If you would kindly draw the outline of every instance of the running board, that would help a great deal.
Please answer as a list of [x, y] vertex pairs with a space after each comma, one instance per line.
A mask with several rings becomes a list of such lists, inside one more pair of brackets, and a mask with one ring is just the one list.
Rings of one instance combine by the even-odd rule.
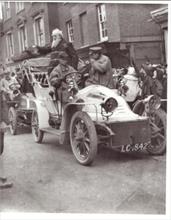
[[63, 130], [62, 132], [61, 130], [50, 127], [41, 129], [43, 131], [57, 136], [61, 136], [63, 134], [67, 132], [68, 131]]

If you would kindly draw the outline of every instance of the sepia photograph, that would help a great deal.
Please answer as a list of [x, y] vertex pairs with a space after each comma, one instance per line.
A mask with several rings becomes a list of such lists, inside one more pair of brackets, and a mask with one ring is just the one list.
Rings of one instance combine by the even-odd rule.
[[169, 106], [168, 99], [170, 90], [169, 86], [168, 61], [170, 56], [168, 37], [170, 30], [169, 24], [170, 6], [170, 1], [19, 1], [0, 1], [0, 8], [0, 220], [25, 219], [91, 219], [148, 219], [171, 220], [171, 215], [169, 207], [171, 199], [170, 180], [170, 170], [171, 162], [169, 146], [168, 118]]

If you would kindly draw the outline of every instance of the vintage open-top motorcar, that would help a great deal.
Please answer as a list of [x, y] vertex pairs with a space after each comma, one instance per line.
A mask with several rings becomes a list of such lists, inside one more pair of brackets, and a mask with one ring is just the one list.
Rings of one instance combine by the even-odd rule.
[[70, 95], [67, 103], [65, 103], [57, 97], [55, 88], [50, 85], [48, 74], [41, 66], [39, 62], [43, 63], [47, 62], [45, 58], [37, 58], [24, 61], [22, 69], [28, 74], [29, 78], [32, 83], [34, 91], [34, 98], [30, 100], [30, 104], [33, 108], [32, 119], [32, 131], [35, 142], [41, 143], [45, 132], [47, 132], [58, 136], [60, 144], [66, 144], [70, 143], [73, 153], [78, 162], [83, 165], [88, 165], [93, 162], [97, 153], [98, 145], [102, 144], [107, 147], [125, 152], [139, 151], [145, 149], [151, 153], [153, 153], [153, 148], [159, 147], [157, 142], [151, 146], [151, 129], [148, 117], [135, 114], [130, 108], [124, 98], [119, 95], [117, 90], [113, 90], [100, 85], [90, 85], [79, 90], [79, 82], [82, 77], [79, 72], [72, 72], [66, 75], [63, 80], [68, 84], [68, 92]]

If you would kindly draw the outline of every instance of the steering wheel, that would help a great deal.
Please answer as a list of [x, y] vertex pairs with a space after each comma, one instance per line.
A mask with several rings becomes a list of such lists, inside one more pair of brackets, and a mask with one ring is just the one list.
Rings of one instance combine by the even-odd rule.
[[74, 82], [78, 85], [82, 77], [80, 73], [76, 71], [72, 72], [70, 72], [65, 75], [64, 80], [65, 82], [69, 84], [69, 83]]

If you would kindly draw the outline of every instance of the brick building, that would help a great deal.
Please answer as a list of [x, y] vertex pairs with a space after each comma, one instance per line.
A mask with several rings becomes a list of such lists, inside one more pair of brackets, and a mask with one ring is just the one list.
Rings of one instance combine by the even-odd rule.
[[150, 12], [164, 6], [159, 4], [138, 4], [94, 3], [72, 3], [22, 2], [4, 2], [3, 7], [3, 37], [1, 34], [1, 62], [4, 62], [8, 65], [12, 64], [11, 56], [16, 56], [26, 48], [34, 44], [44, 45], [49, 43], [51, 39], [50, 37], [52, 29], [56, 27], [60, 28], [64, 32], [64, 37], [74, 44], [74, 46], [78, 51], [79, 57], [88, 57], [88, 48], [93, 45], [100, 45], [103, 47], [104, 51], [111, 59], [113, 67], [123, 66], [129, 62], [129, 58], [133, 57], [138, 66], [145, 61], [147, 56], [153, 63], [160, 63], [163, 59], [161, 30], [159, 26], [152, 22], [149, 22], [150, 16]]
[[65, 36], [68, 36], [68, 40], [73, 41], [75, 48], [77, 48], [80, 55], [85, 57], [88, 53], [88, 48], [93, 45], [102, 45], [106, 53], [112, 61], [113, 66], [122, 66], [123, 64], [128, 62], [127, 57], [133, 57], [139, 67], [144, 62], [147, 56], [153, 63], [158, 63], [162, 61], [162, 40], [160, 27], [149, 21], [150, 17], [151, 17], [150, 12], [162, 6], [158, 4], [114, 4], [110, 3], [106, 4], [100, 4], [84, 3], [80, 4], [76, 3], [67, 3], [65, 4], [59, 4], [58, 9], [58, 15], [60, 28], [64, 31]]
[[56, 8], [54, 8], [52, 4], [49, 4], [45, 2], [6, 2], [8, 1], [2, 3], [2, 14], [3, 16], [2, 29], [0, 41], [0, 47], [1, 51], [0, 58], [0, 62], [5, 64], [8, 66], [12, 66], [13, 64], [12, 58], [18, 56], [23, 51], [30, 46], [34, 44], [43, 46], [50, 41], [51, 32], [56, 26], [56, 20], [54, 19], [56, 14]]

